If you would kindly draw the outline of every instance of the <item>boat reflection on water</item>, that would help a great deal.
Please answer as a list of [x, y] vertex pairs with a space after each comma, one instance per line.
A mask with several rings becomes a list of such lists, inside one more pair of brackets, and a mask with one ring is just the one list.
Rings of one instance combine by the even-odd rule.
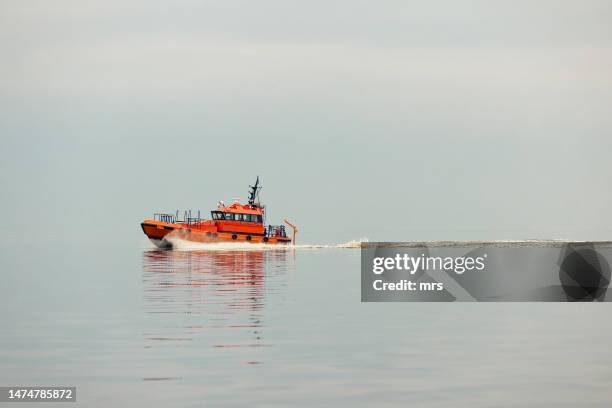
[[[265, 324], [264, 313], [266, 297], [284, 291], [289, 260], [293, 258], [286, 250], [242, 250], [221, 251], [217, 250], [185, 251], [159, 250], [146, 250], [143, 255], [144, 311], [151, 316], [155, 326], [145, 334], [145, 347], [210, 347], [214, 349], [222, 348], [269, 347], [262, 332]], [[257, 361], [246, 361], [253, 364]]]

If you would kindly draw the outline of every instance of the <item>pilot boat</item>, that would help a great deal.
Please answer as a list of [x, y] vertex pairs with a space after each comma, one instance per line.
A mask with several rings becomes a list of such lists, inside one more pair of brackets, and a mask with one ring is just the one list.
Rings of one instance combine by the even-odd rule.
[[248, 202], [244, 205], [237, 200], [229, 205], [219, 202], [217, 209], [211, 211], [211, 219], [201, 219], [198, 212], [198, 217], [191, 217], [191, 211], [184, 213], [183, 219], [179, 220], [178, 210], [175, 214], [155, 213], [153, 219], [146, 219], [140, 224], [144, 233], [159, 248], [171, 248], [172, 244], [168, 237], [175, 237], [189, 241], [205, 243], [228, 242], [271, 244], [287, 244], [295, 243], [295, 236], [298, 230], [291, 222], [284, 220], [287, 225], [293, 229], [293, 237], [288, 237], [285, 225], [265, 225], [265, 206], [259, 202], [259, 192], [261, 188], [258, 176], [255, 184], [249, 188]]

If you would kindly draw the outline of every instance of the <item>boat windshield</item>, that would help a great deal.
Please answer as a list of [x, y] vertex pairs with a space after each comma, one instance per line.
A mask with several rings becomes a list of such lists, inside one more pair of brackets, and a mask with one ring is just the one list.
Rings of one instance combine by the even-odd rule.
[[233, 221], [252, 222], [263, 223], [262, 215], [256, 214], [252, 214], [234, 213], [218, 211], [212, 211], [211, 214], [213, 220], [228, 220]]

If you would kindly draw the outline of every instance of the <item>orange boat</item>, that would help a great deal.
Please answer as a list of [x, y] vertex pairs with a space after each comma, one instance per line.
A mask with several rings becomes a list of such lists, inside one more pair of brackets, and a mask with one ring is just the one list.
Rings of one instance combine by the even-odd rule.
[[210, 221], [199, 217], [191, 217], [191, 211], [185, 212], [183, 220], [178, 220], [178, 211], [174, 214], [155, 213], [153, 219], [146, 219], [141, 224], [144, 233], [155, 245], [161, 248], [172, 248], [171, 242], [166, 239], [169, 234], [185, 240], [204, 243], [225, 242], [259, 243], [274, 244], [288, 244], [295, 243], [295, 236], [297, 232], [296, 226], [286, 220], [283, 221], [293, 229], [293, 237], [288, 237], [284, 225], [271, 225], [265, 226], [265, 207], [259, 203], [259, 192], [261, 188], [258, 177], [254, 186], [251, 185], [247, 204], [241, 204], [238, 200], [227, 206], [220, 201], [217, 209], [212, 211]]

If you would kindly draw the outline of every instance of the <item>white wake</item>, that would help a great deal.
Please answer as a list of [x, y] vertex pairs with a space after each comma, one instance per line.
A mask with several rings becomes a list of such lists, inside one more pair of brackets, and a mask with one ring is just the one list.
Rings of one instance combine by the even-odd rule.
[[368, 238], [362, 238], [358, 240], [353, 240], [339, 244], [309, 244], [287, 245], [255, 243], [226, 242], [212, 243], [203, 243], [186, 240], [168, 233], [165, 239], [172, 244], [173, 250], [186, 251], [202, 250], [213, 251], [242, 251], [253, 250], [257, 251], [268, 250], [284, 251], [289, 250], [327, 249], [336, 248], [360, 248], [362, 242], [368, 242]]

